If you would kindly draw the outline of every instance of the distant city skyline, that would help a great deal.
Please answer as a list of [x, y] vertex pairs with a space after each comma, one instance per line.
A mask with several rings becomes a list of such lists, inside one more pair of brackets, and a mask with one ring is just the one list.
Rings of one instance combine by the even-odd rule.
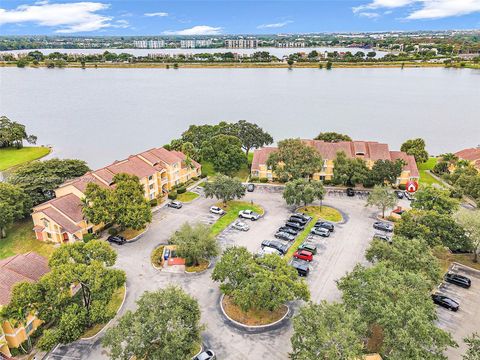
[[160, 1], [128, 0], [78, 1], [66, 0], [50, 1], [4, 0], [0, 6], [0, 35], [94, 35], [98, 36], [119, 35], [131, 36], [152, 35], [204, 35], [257, 34], [343, 32], [361, 32], [472, 29], [480, 29], [480, 0], [359, 0], [292, 1], [288, 0], [268, 1]]

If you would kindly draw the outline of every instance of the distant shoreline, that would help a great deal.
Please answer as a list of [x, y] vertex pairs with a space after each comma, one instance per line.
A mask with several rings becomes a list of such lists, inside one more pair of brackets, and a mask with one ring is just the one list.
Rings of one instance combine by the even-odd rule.
[[[332, 69], [339, 68], [415, 68], [432, 68], [447, 67], [442, 63], [429, 63], [407, 62], [377, 62], [361, 63], [333, 62]], [[212, 68], [277, 68], [282, 69], [291, 67], [286, 63], [232, 63], [181, 63], [177, 63], [178, 68], [203, 68], [207, 69]], [[145, 68], [174, 69], [174, 63], [85, 63], [85, 69], [104, 68]], [[327, 63], [309, 62], [298, 62], [291, 66], [292, 69], [299, 68], [319, 68], [321, 64], [324, 70]], [[63, 68], [82, 68], [81, 63], [76, 62], [64, 64]], [[17, 67], [16, 62], [0, 62], [0, 67]], [[46, 63], [41, 63], [37, 65], [29, 65], [24, 68], [33, 68], [46, 67]], [[467, 63], [464, 67], [480, 69], [480, 65]], [[450, 66], [453, 68], [462, 68], [459, 66]]]

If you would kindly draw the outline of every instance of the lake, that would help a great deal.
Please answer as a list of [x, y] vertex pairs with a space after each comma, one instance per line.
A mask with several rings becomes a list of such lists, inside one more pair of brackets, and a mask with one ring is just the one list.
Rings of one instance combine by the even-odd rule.
[[189, 125], [244, 119], [257, 123], [270, 132], [276, 141], [289, 137], [313, 138], [321, 131], [335, 131], [345, 133], [358, 140], [373, 140], [389, 143], [392, 149], [398, 149], [404, 140], [415, 137], [424, 137], [432, 154], [451, 152], [480, 144], [480, 71], [467, 69], [421, 68], [414, 69], [334, 69], [330, 71], [316, 69], [93, 69], [0, 68], [0, 114], [27, 125], [28, 132], [38, 136], [39, 144], [50, 144], [54, 146], [54, 156], [85, 159], [93, 169], [149, 148], [160, 146], [179, 136]]

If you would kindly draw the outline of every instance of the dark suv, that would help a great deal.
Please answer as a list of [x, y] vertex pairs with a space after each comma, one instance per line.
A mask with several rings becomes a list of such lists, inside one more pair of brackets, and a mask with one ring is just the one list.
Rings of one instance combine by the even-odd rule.
[[444, 295], [443, 295], [436, 293], [437, 294], [432, 294], [432, 299], [434, 303], [440, 306], [456, 312], [459, 308], [459, 303], [456, 301]]
[[444, 279], [445, 281], [456, 285], [465, 288], [470, 288], [471, 284], [471, 280], [468, 278], [464, 276], [449, 272], [445, 275]]
[[304, 229], [304, 226], [301, 224], [297, 222], [287, 221], [285, 225], [286, 226], [290, 228], [294, 228], [292, 229], [296, 230], [300, 231]]
[[314, 224], [315, 228], [323, 228], [328, 230], [331, 232], [333, 232], [335, 227], [331, 222], [320, 220], [319, 220]]
[[394, 226], [393, 228], [393, 224], [385, 222], [379, 221], [378, 221], [374, 223], [373, 226], [375, 229], [387, 232], [393, 232]]
[[263, 247], [269, 247], [277, 250], [283, 254], [283, 255], [288, 251], [289, 247], [290, 246], [279, 241], [273, 240], [264, 240], [261, 245], [263, 249]]
[[278, 229], [279, 232], [285, 232], [295, 236], [299, 234], [298, 233], [299, 231], [292, 228], [285, 226], [283, 226]]
[[291, 222], [296, 222], [302, 225], [306, 225], [308, 222], [308, 220], [306, 220], [303, 218], [293, 215], [287, 220]]
[[293, 267], [297, 270], [299, 276], [303, 276], [304, 277], [308, 276], [310, 270], [308, 262], [303, 260], [297, 259], [296, 258], [292, 260], [291, 265]]
[[120, 245], [123, 245], [126, 241], [126, 240], [123, 236], [117, 235], [116, 236], [112, 235], [107, 238], [107, 240], [108, 242], [113, 243]]

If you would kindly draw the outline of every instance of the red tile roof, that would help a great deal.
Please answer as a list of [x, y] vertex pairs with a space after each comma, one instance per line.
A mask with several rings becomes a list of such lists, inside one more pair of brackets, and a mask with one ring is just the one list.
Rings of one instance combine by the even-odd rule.
[[157, 169], [143, 160], [139, 156], [135, 155], [136, 156], [130, 156], [127, 160], [118, 161], [102, 169], [93, 172], [94, 175], [100, 178], [108, 184], [112, 184], [113, 178], [116, 174], [124, 173], [137, 176], [139, 179], [147, 177], [156, 173]]
[[[179, 151], [176, 151], [172, 150], [171, 152], [173, 153], [179, 158], [184, 161], [186, 160], [187, 156], [183, 153]], [[202, 166], [199, 163], [192, 159], [190, 159], [195, 168], [199, 168]]]
[[470, 148], [459, 151], [454, 154], [458, 157], [458, 158], [470, 161], [475, 161], [480, 160], [480, 147], [478, 148]]
[[267, 161], [270, 154], [278, 150], [278, 148], [274, 147], [263, 147], [265, 148], [256, 149], [254, 150], [254, 154], [252, 162], [252, 170], [258, 170], [260, 169], [260, 165], [265, 165]]
[[56, 223], [64, 230], [69, 233], [72, 234], [82, 229], [79, 226], [53, 207], [48, 207], [46, 208], [38, 211], [43, 213], [46, 215]]
[[407, 170], [410, 171], [410, 177], [419, 177], [419, 173], [416, 162], [414, 156], [410, 155], [408, 155], [404, 152], [400, 151], [390, 151], [391, 157], [392, 160], [396, 160], [399, 159], [403, 160], [407, 163], [406, 164], [403, 168], [403, 170]]
[[28, 252], [30, 253], [16, 255], [2, 260], [0, 260], [0, 305], [7, 305], [10, 301], [14, 285], [20, 282], [37, 282], [42, 276], [50, 271], [47, 259], [33, 252]]
[[89, 172], [84, 175], [76, 179], [67, 182], [61, 185], [60, 187], [71, 185], [73, 186], [83, 193], [84, 193], [89, 183], [94, 183], [102, 187], [107, 187], [105, 183], [101, 181], [90, 172]]
[[161, 162], [171, 165], [180, 162], [182, 159], [177, 156], [173, 151], [169, 151], [164, 148], [153, 148], [155, 149], [151, 149], [139, 154], [140, 156], [144, 157], [149, 161], [154, 164]]

